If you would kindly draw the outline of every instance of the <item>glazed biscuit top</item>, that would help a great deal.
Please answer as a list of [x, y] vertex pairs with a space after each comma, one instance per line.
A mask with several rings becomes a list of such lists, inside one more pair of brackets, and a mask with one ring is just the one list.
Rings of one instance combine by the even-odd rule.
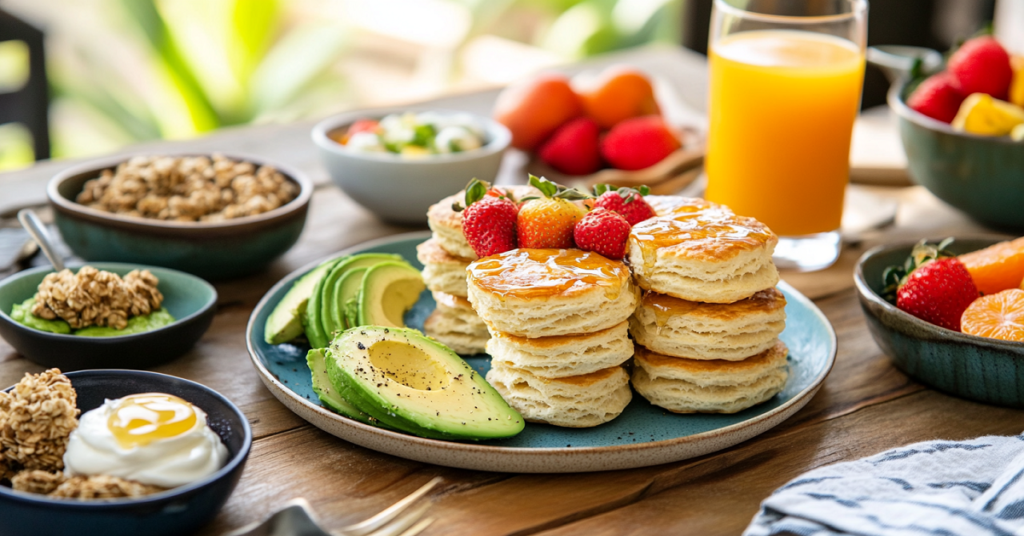
[[631, 279], [630, 270], [624, 263], [608, 259], [596, 253], [575, 249], [529, 249], [521, 248], [477, 260], [467, 268], [469, 284], [485, 292], [507, 298], [515, 298], [523, 300], [542, 300], [554, 297], [573, 297], [601, 289], [609, 299], [615, 299]]
[[740, 361], [687, 359], [662, 355], [639, 345], [635, 347], [634, 358], [652, 367], [663, 367], [685, 371], [691, 373], [713, 372], [720, 375], [743, 373], [749, 373], [753, 371], [773, 369], [787, 365], [788, 349], [783, 342], [777, 341], [774, 346], [756, 355]]
[[643, 198], [654, 210], [657, 216], [667, 216], [682, 215], [710, 209], [716, 209], [729, 212], [728, 208], [701, 198], [695, 198], [672, 195], [650, 195]]
[[[427, 213], [428, 219], [435, 224], [452, 229], [461, 230], [462, 226], [462, 212], [454, 209], [453, 204], [457, 203], [461, 205], [465, 205], [465, 189], [447, 197], [430, 206]], [[513, 186], [496, 186], [496, 188], [504, 192], [515, 201], [531, 195], [540, 195], [539, 191], [528, 185], [515, 185]]]
[[777, 242], [778, 238], [767, 226], [753, 218], [738, 216], [723, 208], [712, 208], [670, 217], [655, 217], [639, 223], [633, 227], [629, 236], [630, 243], [639, 247], [645, 263], [654, 263], [660, 250], [673, 256], [699, 261], [716, 262], [729, 260], [744, 251], [763, 249]]
[[695, 302], [681, 299], [666, 295], [652, 292], [645, 292], [641, 306], [654, 312], [656, 320], [659, 325], [664, 325], [670, 317], [678, 315], [692, 315], [704, 318], [713, 318], [727, 321], [758, 313], [774, 313], [785, 307], [786, 300], [782, 293], [773, 287], [756, 293], [749, 298], [730, 304], [722, 304]]

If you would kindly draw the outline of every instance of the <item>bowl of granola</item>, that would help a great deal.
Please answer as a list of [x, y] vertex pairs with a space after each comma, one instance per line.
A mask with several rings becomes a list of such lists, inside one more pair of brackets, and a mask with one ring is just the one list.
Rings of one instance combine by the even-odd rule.
[[251, 449], [252, 432], [244, 414], [227, 398], [206, 386], [180, 378], [146, 371], [94, 370], [66, 373], [54, 368], [38, 374], [28, 374], [16, 385], [0, 392], [0, 428], [5, 432], [0, 457], [0, 535], [31, 534], [39, 536], [83, 534], [164, 536], [196, 533], [216, 516], [238, 484]]
[[156, 366], [188, 352], [208, 329], [215, 313], [217, 293], [213, 286], [200, 278], [180, 271], [160, 267], [119, 263], [92, 263], [88, 265], [75, 265], [56, 273], [49, 266], [25, 270], [0, 281], [0, 336], [26, 358], [40, 365], [68, 370], [108, 368], [141, 369]]
[[302, 232], [312, 191], [312, 182], [297, 170], [248, 156], [178, 154], [154, 156], [114, 157], [90, 162], [65, 170], [50, 180], [47, 192], [55, 221], [64, 241], [76, 255], [88, 261], [129, 262], [173, 268], [211, 279], [225, 279], [256, 273], [293, 246]]

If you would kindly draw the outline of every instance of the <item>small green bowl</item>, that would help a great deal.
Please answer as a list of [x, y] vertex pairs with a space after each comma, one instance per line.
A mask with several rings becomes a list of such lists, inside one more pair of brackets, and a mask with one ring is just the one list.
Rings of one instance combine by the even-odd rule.
[[[127, 262], [167, 267], [191, 273], [209, 279], [224, 279], [244, 276], [260, 271], [294, 245], [303, 229], [313, 188], [312, 182], [301, 173], [286, 166], [248, 156], [226, 154], [233, 160], [272, 166], [301, 188], [299, 195], [286, 205], [262, 214], [220, 222], [179, 222], [127, 217], [87, 207], [74, 201], [87, 180], [98, 177], [103, 170], [114, 168], [131, 157], [113, 157], [89, 162], [66, 170], [56, 175], [49, 183], [47, 193], [57, 226], [64, 241], [76, 255], [88, 261]], [[168, 156], [195, 156], [195, 153], [173, 153]]]
[[1010, 231], [1024, 231], [1024, 153], [1024, 142], [1016, 142], [1008, 137], [989, 137], [954, 131], [949, 125], [918, 113], [905, 104], [906, 83], [893, 85], [888, 97], [889, 105], [897, 116], [902, 143], [907, 156], [909, 172], [914, 181], [923, 186], [936, 196], [982, 224]]
[[[899, 369], [924, 384], [952, 395], [984, 403], [1017, 408], [1024, 408], [1024, 343], [994, 339], [965, 334], [934, 325], [900, 310], [882, 298], [882, 274], [886, 267], [903, 263], [910, 254], [914, 244], [878, 247], [867, 252], [859, 260], [855, 273], [855, 282], [870, 331], [875, 341]], [[950, 248], [956, 255], [973, 251], [998, 243], [1000, 239], [956, 239]]]
[[143, 369], [156, 366], [182, 355], [194, 346], [210, 326], [215, 313], [217, 293], [213, 286], [198, 277], [175, 270], [151, 266], [117, 263], [89, 263], [93, 267], [123, 275], [134, 269], [149, 269], [159, 280], [158, 288], [165, 298], [163, 305], [176, 320], [170, 325], [143, 333], [111, 337], [84, 337], [46, 332], [27, 327], [15, 321], [10, 315], [13, 305], [32, 297], [45, 276], [53, 271], [51, 267], [40, 267], [20, 272], [0, 281], [0, 336], [29, 360], [46, 367], [56, 367], [64, 371], [107, 368], [130, 369]]

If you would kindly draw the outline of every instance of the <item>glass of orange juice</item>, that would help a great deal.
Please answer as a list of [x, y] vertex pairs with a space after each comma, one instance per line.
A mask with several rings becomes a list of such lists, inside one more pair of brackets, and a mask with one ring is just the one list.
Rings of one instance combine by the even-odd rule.
[[756, 217], [781, 237], [774, 256], [778, 267], [811, 270], [826, 268], [838, 259], [844, 192], [849, 178], [849, 155], [853, 124], [858, 112], [864, 75], [867, 7], [867, 0], [715, 0], [709, 47], [710, 78], [708, 143], [706, 159], [707, 199], [728, 206], [739, 215]]

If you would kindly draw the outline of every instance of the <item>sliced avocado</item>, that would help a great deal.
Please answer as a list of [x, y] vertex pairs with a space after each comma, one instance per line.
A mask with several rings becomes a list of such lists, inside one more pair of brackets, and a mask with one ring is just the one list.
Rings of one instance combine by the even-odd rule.
[[344, 310], [347, 321], [351, 326], [358, 326], [358, 311], [359, 307], [358, 294], [357, 297], [349, 299], [344, 306]]
[[362, 280], [368, 268], [356, 268], [347, 272], [336, 284], [335, 299], [337, 307], [333, 310], [348, 327], [355, 327], [357, 320], [357, 316], [349, 316], [348, 312], [350, 308], [354, 311], [354, 306], [350, 305], [358, 298], [358, 294], [362, 284]]
[[425, 286], [420, 272], [407, 263], [389, 263], [378, 264], [368, 269], [363, 278], [359, 293], [358, 316], [358, 326], [377, 326], [404, 327], [404, 315], [418, 300]]
[[270, 314], [265, 324], [264, 339], [269, 344], [280, 344], [290, 341], [303, 333], [303, 326], [301, 318], [305, 311], [309, 299], [316, 285], [337, 261], [337, 259], [331, 259], [319, 265], [296, 281]]
[[487, 382], [452, 350], [412, 329], [377, 326], [366, 326], [347, 330], [332, 340], [329, 354], [325, 356], [329, 379], [337, 391], [354, 406], [385, 423], [409, 433], [429, 438], [478, 440], [511, 437], [524, 430], [524, 420]]
[[364, 268], [384, 262], [399, 262], [407, 264], [398, 254], [367, 253], [346, 257], [338, 261], [315, 287], [312, 295], [307, 305], [307, 314], [308, 320], [306, 326], [307, 337], [310, 341], [311, 347], [316, 348], [327, 347], [334, 332], [343, 331], [348, 325], [341, 323], [336, 323], [334, 309], [344, 305], [335, 301], [334, 292], [338, 279], [344, 276], [348, 271], [359, 268]]
[[307, 354], [307, 363], [311, 372], [313, 390], [317, 395], [324, 406], [344, 416], [369, 424], [384, 426], [378, 420], [360, 411], [336, 392], [329, 379], [325, 357], [329, 352], [328, 348], [310, 349]]

